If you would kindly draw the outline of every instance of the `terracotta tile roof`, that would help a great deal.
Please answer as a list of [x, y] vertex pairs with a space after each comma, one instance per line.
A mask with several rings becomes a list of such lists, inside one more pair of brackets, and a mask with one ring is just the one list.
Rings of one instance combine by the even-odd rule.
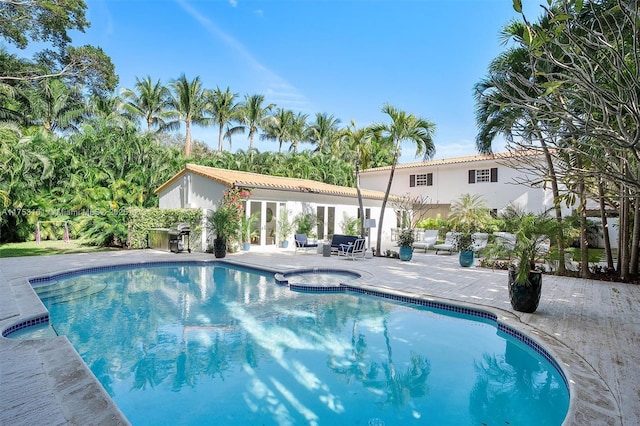
[[[501, 152], [489, 154], [481, 154], [469, 156], [457, 157], [401, 164], [396, 166], [396, 170], [423, 167], [429, 167], [453, 164], [474, 162], [494, 160], [507, 160], [520, 157], [526, 157], [542, 155], [541, 151], [533, 150], [522, 150], [520, 151], [515, 151]], [[392, 166], [383, 166], [385, 167], [380, 167], [363, 170], [361, 173], [375, 172], [390, 170]]]
[[[187, 172], [190, 172], [213, 180], [229, 187], [238, 187], [266, 189], [310, 193], [315, 193], [358, 198], [356, 188], [333, 185], [306, 179], [291, 178], [266, 175], [248, 172], [216, 168], [192, 164], [187, 164], [184, 169], [170, 179], [153, 192], [157, 194], [173, 182], [182, 176]], [[362, 197], [368, 199], [377, 199], [382, 200], [384, 197], [384, 192], [361, 189]]]

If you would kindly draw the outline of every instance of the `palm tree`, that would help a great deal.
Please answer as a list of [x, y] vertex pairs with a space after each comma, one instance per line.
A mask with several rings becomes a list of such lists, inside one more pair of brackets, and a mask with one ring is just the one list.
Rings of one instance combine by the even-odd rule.
[[274, 140], [278, 141], [279, 145], [278, 153], [282, 153], [282, 146], [283, 142], [290, 141], [292, 137], [291, 133], [294, 121], [294, 115], [293, 111], [282, 108], [278, 108], [272, 118], [268, 122], [265, 129], [265, 133], [261, 135], [261, 139]]
[[336, 118], [332, 115], [328, 115], [327, 113], [316, 113], [316, 121], [309, 126], [309, 140], [316, 145], [316, 151], [322, 151], [326, 145], [330, 146], [335, 139], [339, 138], [338, 130], [338, 126], [342, 120]]
[[473, 229], [483, 229], [491, 219], [491, 215], [481, 194], [476, 194], [472, 195], [467, 193], [451, 203], [450, 213], [447, 220], [453, 225], [457, 225], [462, 230], [470, 232]]
[[208, 126], [212, 119], [206, 115], [206, 108], [207, 92], [202, 86], [201, 81], [199, 76], [189, 82], [184, 74], [170, 84], [173, 91], [171, 102], [171, 106], [175, 111], [181, 121], [185, 123], [186, 130], [184, 155], [188, 158], [191, 154], [192, 137], [191, 139], [191, 125], [194, 124]]
[[28, 120], [32, 123], [40, 125], [48, 132], [50, 133], [56, 130], [63, 131], [77, 131], [76, 125], [85, 112], [85, 108], [78, 90], [68, 87], [62, 80], [56, 79], [43, 79], [35, 83], [35, 87], [27, 89], [23, 93], [26, 99], [29, 111], [28, 116]]
[[249, 129], [248, 137], [249, 135], [249, 151], [253, 149], [254, 138], [257, 131], [265, 126], [267, 120], [270, 118], [269, 114], [275, 106], [275, 104], [269, 104], [263, 107], [264, 97], [265, 96], [256, 94], [257, 95], [245, 95], [245, 102], [239, 106], [238, 120]]
[[97, 93], [95, 93], [87, 99], [87, 115], [94, 120], [103, 120], [108, 123], [122, 127], [129, 125], [133, 125], [134, 121], [132, 116], [123, 108], [123, 101], [119, 96], [115, 95], [107, 96]]
[[363, 128], [357, 128], [354, 120], [351, 120], [350, 126], [342, 132], [341, 138], [347, 146], [346, 152], [350, 153], [354, 153], [356, 187], [360, 211], [360, 215], [361, 219], [360, 224], [360, 235], [364, 235], [364, 226], [365, 212], [361, 193], [360, 182], [360, 168], [369, 168], [371, 157], [371, 143], [373, 136], [371, 129], [367, 127]]
[[[208, 105], [209, 109], [213, 115], [213, 119], [219, 127], [218, 151], [223, 151], [223, 140], [225, 136], [229, 138], [235, 133], [242, 132], [244, 128], [240, 126], [234, 127], [229, 126], [238, 116], [238, 104], [234, 102], [237, 94], [231, 92], [228, 86], [224, 92], [218, 87], [213, 92], [209, 92], [208, 99]], [[225, 126], [227, 128], [225, 133]]]
[[308, 127], [306, 122], [308, 115], [299, 112], [294, 116], [289, 133], [291, 142], [290, 150], [293, 150], [294, 153], [297, 153], [299, 143], [305, 141], [306, 139]]
[[[533, 149], [533, 141], [538, 141], [546, 163], [546, 173], [545, 180], [549, 181], [555, 202], [554, 209], [557, 223], [561, 226], [562, 220], [561, 198], [556, 168], [547, 140], [551, 141], [556, 137], [552, 134], [558, 131], [557, 124], [536, 113], [536, 108], [523, 107], [517, 100], [523, 97], [527, 99], [536, 99], [535, 87], [530, 83], [544, 79], [532, 66], [531, 53], [524, 40], [528, 30], [523, 22], [512, 21], [501, 30], [501, 37], [504, 43], [515, 41], [517, 46], [507, 49], [491, 62], [488, 76], [474, 87], [474, 95], [476, 103], [476, 120], [479, 132], [476, 138], [476, 149], [482, 153], [490, 153], [493, 140], [500, 134], [504, 135], [508, 141], [519, 140], [517, 147], [524, 143], [529, 143], [528, 149]], [[564, 238], [560, 230], [556, 242], [560, 258], [564, 257]], [[541, 18], [541, 25], [548, 27], [550, 23], [548, 18]], [[564, 262], [560, 262], [558, 274], [563, 274], [565, 270]], [[529, 105], [529, 100], [523, 102]]]
[[147, 126], [147, 132], [151, 133], [153, 128], [157, 131], [172, 130], [179, 127], [179, 122], [171, 120], [173, 113], [170, 109], [171, 103], [171, 93], [168, 87], [162, 85], [159, 78], [154, 84], [149, 75], [142, 80], [136, 77], [135, 91], [130, 89], [123, 89], [121, 95], [125, 102], [123, 107], [127, 113], [134, 117], [144, 120]]
[[381, 111], [386, 114], [392, 119], [390, 125], [378, 124], [372, 126], [372, 131], [380, 137], [389, 139], [393, 145], [393, 158], [388, 183], [381, 207], [376, 248], [377, 255], [381, 255], [381, 245], [384, 214], [390, 193], [396, 166], [401, 152], [401, 144], [404, 142], [416, 143], [416, 156], [423, 155], [424, 160], [432, 157], [435, 153], [435, 147], [433, 141], [433, 135], [435, 131], [435, 124], [427, 120], [397, 109], [389, 104], [385, 104]]

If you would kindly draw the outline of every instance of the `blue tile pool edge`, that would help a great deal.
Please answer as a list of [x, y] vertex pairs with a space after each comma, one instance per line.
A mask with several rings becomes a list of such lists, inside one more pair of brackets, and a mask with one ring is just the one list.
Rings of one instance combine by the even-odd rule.
[[49, 324], [49, 314], [47, 313], [26, 318], [22, 318], [20, 322], [10, 325], [4, 328], [1, 333], [2, 337], [7, 338], [12, 334], [24, 329], [30, 327], [37, 325], [45, 324]]
[[[159, 261], [130, 263], [81, 268], [36, 277], [28, 279], [29, 284], [34, 287], [40, 284], [82, 274], [148, 266], [178, 266], [182, 265], [195, 266], [199, 265], [206, 266], [225, 265], [267, 273], [273, 273], [275, 282], [280, 285], [288, 285], [291, 291], [321, 293], [327, 293], [352, 292], [412, 304], [418, 305], [471, 316], [492, 322], [498, 330], [515, 338], [535, 351], [548, 361], [558, 372], [562, 378], [571, 398], [571, 389], [570, 382], [565, 371], [550, 353], [539, 342], [525, 334], [499, 321], [497, 314], [478, 308], [472, 308], [413, 295], [397, 294], [365, 286], [356, 286], [344, 283], [333, 286], [315, 286], [300, 284], [288, 284], [286, 274], [345, 272], [359, 276], [356, 272], [325, 268], [298, 269], [285, 272], [279, 272], [269, 268], [249, 266], [245, 264], [216, 259], [217, 260], [184, 261]], [[7, 326], [2, 331], [2, 337], [8, 337], [13, 333], [28, 327], [49, 322], [49, 316], [47, 312], [46, 314], [25, 318], [18, 322]]]

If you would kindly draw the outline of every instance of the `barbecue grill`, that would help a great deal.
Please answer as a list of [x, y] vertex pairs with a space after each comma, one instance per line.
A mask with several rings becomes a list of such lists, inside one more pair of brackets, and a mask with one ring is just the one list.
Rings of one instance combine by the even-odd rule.
[[189, 254], [191, 252], [190, 247], [189, 237], [190, 233], [190, 227], [188, 223], [177, 223], [173, 227], [169, 232], [169, 250], [172, 252], [178, 253], [185, 250], [184, 243], [184, 238], [186, 235], [187, 245], [187, 250]]

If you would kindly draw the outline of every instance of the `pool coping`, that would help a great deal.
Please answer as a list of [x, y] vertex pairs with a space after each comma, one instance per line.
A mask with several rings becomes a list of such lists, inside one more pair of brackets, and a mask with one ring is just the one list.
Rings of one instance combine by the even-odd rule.
[[[349, 285], [352, 291], [371, 292], [378, 296], [393, 298], [409, 299], [411, 304], [419, 301], [443, 305], [456, 306], [476, 312], [485, 312], [500, 322], [526, 337], [536, 345], [540, 345], [554, 360], [561, 375], [566, 379], [570, 395], [569, 410], [563, 424], [582, 424], [579, 419], [584, 418], [594, 421], [593, 404], [601, 408], [602, 424], [615, 424], [610, 412], [619, 410], [619, 406], [609, 407], [610, 402], [604, 395], [599, 401], [596, 395], [611, 391], [602, 380], [592, 380], [599, 377], [590, 365], [577, 353], [552, 336], [523, 323], [513, 313], [489, 306], [444, 298], [427, 296], [385, 287], [380, 285], [363, 282], [356, 285]], [[33, 296], [38, 301], [44, 312], [37, 312], [28, 317], [24, 314], [14, 318], [0, 318], [0, 330], [4, 336], [7, 329], [16, 326], [17, 322], [25, 324], [29, 321], [43, 320], [46, 311], [32, 287], [31, 281], [42, 282], [72, 275], [96, 271], [146, 266], [165, 266], [173, 264], [211, 265], [218, 263], [275, 274], [283, 272], [278, 268], [271, 268], [250, 263], [230, 260], [182, 260], [138, 261], [123, 263], [115, 262], [96, 267], [83, 267], [67, 269], [56, 273], [40, 275], [25, 279]], [[99, 399], [107, 397], [106, 405], [101, 408], [110, 420], [107, 424], [128, 424], [127, 420], [110, 398], [87, 366], [81, 361], [84, 370], [92, 379], [94, 385], [87, 388], [87, 393], [96, 392], [95, 384], [104, 395], [98, 395]], [[73, 354], [79, 358], [76, 351], [64, 335], [49, 339], [40, 339], [41, 341], [54, 340], [63, 340]], [[586, 406], [589, 414], [586, 418], [580, 414]], [[96, 395], [84, 395], [85, 399]], [[11, 340], [4, 337], [0, 337], [4, 340]], [[67, 401], [59, 403], [67, 405]], [[70, 408], [65, 406], [64, 412]], [[70, 419], [77, 418], [71, 415]], [[33, 343], [38, 341], [28, 340]], [[580, 387], [575, 386], [580, 382]]]

